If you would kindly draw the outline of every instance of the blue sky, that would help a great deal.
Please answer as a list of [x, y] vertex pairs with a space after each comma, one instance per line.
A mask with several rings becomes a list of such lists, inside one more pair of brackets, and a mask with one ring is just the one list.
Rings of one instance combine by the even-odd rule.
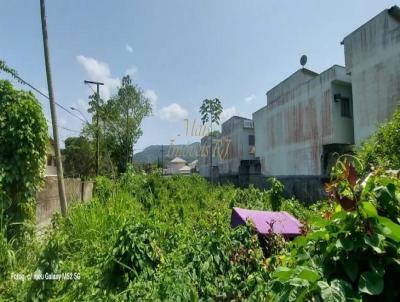
[[[115, 92], [123, 75], [129, 73], [155, 105], [155, 113], [143, 122], [143, 134], [134, 149], [141, 149], [152, 144], [169, 144], [172, 138], [177, 144], [198, 141], [199, 137], [186, 136], [184, 117], [199, 124], [198, 109], [203, 99], [219, 97], [224, 107], [223, 119], [227, 118], [233, 114], [250, 117], [252, 113], [266, 104], [265, 92], [301, 67], [298, 60], [302, 54], [308, 54], [307, 68], [320, 72], [335, 64], [344, 65], [344, 55], [340, 40], [384, 9], [397, 3], [393, 1], [356, 0], [352, 1], [309, 1], [213, 0], [191, 1], [187, 0], [107, 1], [65, 1], [47, 1], [47, 13], [51, 59], [56, 101], [67, 107], [77, 107], [90, 119], [85, 110], [90, 89], [83, 84], [84, 79], [105, 81], [106, 85], [102, 89], [102, 96], [106, 97]], [[19, 72], [21, 76], [43, 91], [47, 91], [41, 33], [39, 0], [2, 0], [0, 14], [0, 57]], [[58, 109], [58, 116], [62, 127], [79, 131], [83, 122]], [[78, 134], [60, 128], [61, 139]], [[39, 96], [48, 117], [48, 102]], [[0, 78], [7, 78], [3, 73]]]

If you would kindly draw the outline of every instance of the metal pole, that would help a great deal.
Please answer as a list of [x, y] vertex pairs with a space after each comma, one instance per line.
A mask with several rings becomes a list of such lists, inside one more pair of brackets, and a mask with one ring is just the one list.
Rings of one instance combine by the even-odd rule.
[[47, 25], [46, 20], [45, 4], [45, 0], [40, 0], [42, 30], [44, 50], [44, 54], [46, 70], [48, 88], [50, 105], [52, 124], [53, 132], [53, 137], [55, 145], [55, 152], [57, 172], [58, 185], [61, 213], [65, 217], [67, 213], [67, 208], [63, 175], [63, 169], [61, 159], [61, 154], [59, 146], [59, 139], [57, 123], [57, 117], [55, 105], [55, 100], [52, 82], [52, 78], [50, 62], [50, 57], [48, 43]]

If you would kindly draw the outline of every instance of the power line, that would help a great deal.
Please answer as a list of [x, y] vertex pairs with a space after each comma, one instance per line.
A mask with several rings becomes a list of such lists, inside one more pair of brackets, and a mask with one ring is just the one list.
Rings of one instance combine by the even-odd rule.
[[[47, 99], [49, 99], [49, 97], [31, 84], [17, 75], [14, 75], [15, 77], [16, 78], [24, 84], [28, 86], [36, 92]], [[56, 105], [71, 115], [85, 123], [86, 123], [84, 120], [77, 115], [76, 115], [62, 105], [56, 102], [55, 103]]]

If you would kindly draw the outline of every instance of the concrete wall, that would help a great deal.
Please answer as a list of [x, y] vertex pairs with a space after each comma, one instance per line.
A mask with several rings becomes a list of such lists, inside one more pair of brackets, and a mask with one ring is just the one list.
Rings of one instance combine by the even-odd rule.
[[352, 87], [353, 91], [355, 142], [358, 145], [375, 131], [379, 123], [383, 122], [389, 118], [400, 102], [400, 25], [399, 8], [390, 10], [385, 10], [365, 24], [344, 38], [343, 42], [344, 46], [346, 69], [351, 75]]
[[[327, 198], [324, 188], [324, 184], [327, 180], [326, 178], [317, 176], [284, 176], [276, 178], [284, 184], [284, 197], [289, 198], [293, 197], [305, 203], [310, 204]], [[240, 187], [247, 187], [251, 184], [258, 188], [267, 190], [270, 189], [271, 185], [267, 177], [259, 174], [252, 175], [229, 175], [221, 176], [214, 181], [221, 183], [230, 183]]]
[[[60, 211], [60, 206], [58, 190], [58, 184], [56, 176], [46, 176], [45, 179], [45, 185], [43, 190], [37, 193], [37, 205], [36, 212], [37, 224], [40, 226], [48, 224], [51, 220], [53, 214]], [[79, 179], [66, 178], [64, 181], [65, 183], [66, 195], [68, 206], [73, 202], [85, 202], [89, 201], [92, 197], [93, 186], [93, 182], [89, 181], [82, 181]]]
[[[252, 125], [252, 120], [242, 117], [234, 116], [222, 124], [221, 133], [221, 139], [226, 142], [227, 152], [220, 157], [218, 155], [216, 159], [218, 167], [218, 171], [220, 175], [231, 174], [238, 174], [241, 160], [250, 160], [255, 158], [255, 154], [251, 152], [255, 147], [249, 145], [249, 135], [254, 135], [254, 128]], [[229, 139], [229, 145], [227, 144]]]
[[[333, 99], [334, 92], [340, 91], [344, 94], [351, 96], [350, 79], [346, 74], [344, 67], [335, 65], [319, 75], [304, 69], [298, 71], [267, 93], [267, 106], [253, 113], [253, 118], [255, 130], [256, 154], [261, 163], [261, 172], [266, 175], [286, 176], [293, 175], [323, 175], [323, 146], [331, 144], [349, 144], [353, 143], [351, 134], [353, 130], [351, 119], [344, 122], [340, 114], [340, 102], [335, 103]], [[299, 73], [305, 73], [304, 82], [299, 81]], [[290, 77], [293, 77], [293, 84]]]
[[[249, 135], [254, 135], [254, 128], [252, 124], [252, 120], [237, 116], [233, 116], [222, 124], [220, 137], [213, 138], [213, 157], [212, 161], [216, 176], [221, 175], [234, 175], [239, 174], [240, 166], [242, 160], [255, 160], [254, 147], [249, 145]], [[205, 177], [209, 177], [210, 173], [209, 171], [210, 165], [209, 147], [210, 141], [209, 137], [203, 137], [201, 141], [201, 149], [202, 151], [199, 158], [199, 173]]]

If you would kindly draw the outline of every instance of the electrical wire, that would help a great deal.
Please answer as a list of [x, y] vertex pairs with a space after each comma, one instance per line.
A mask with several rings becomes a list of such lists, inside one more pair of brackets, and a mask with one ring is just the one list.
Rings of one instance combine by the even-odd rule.
[[[49, 99], [49, 97], [31, 84], [17, 75], [14, 75], [15, 77], [16, 78], [24, 84], [28, 86], [36, 92], [47, 99]], [[62, 105], [56, 102], [54, 102], [56, 105], [68, 113], [72, 116], [80, 120], [85, 123], [87, 122], [77, 115], [73, 113]]]

